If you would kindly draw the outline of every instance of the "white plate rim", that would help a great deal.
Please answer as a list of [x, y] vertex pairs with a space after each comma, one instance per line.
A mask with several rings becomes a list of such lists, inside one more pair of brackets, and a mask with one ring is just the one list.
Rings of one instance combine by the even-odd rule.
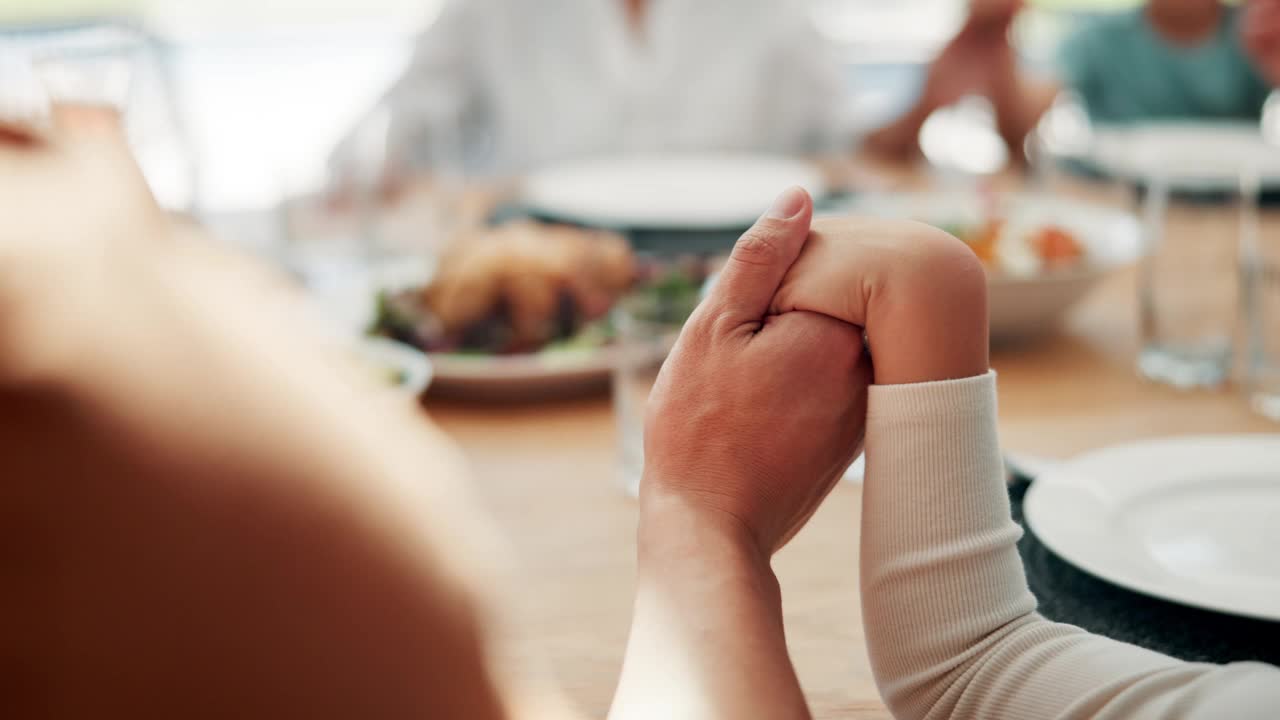
[[[450, 353], [428, 353], [434, 368], [434, 378], [440, 382], [498, 383], [502, 384], [570, 380], [579, 379], [586, 381], [602, 378], [610, 374], [618, 363], [619, 349], [616, 345], [590, 348], [546, 350], [538, 352], [507, 355], [497, 355]], [[660, 346], [654, 348], [654, 361], [667, 356], [680, 332], [674, 330]]]
[[371, 360], [394, 368], [402, 372], [402, 380], [394, 389], [412, 395], [420, 395], [428, 389], [435, 376], [432, 362], [427, 354], [407, 344], [379, 336], [362, 336], [357, 346], [360, 352]]
[[[1097, 128], [1095, 133], [1102, 143], [1123, 143], [1133, 146], [1162, 135], [1188, 142], [1196, 142], [1213, 135], [1233, 141], [1238, 139], [1253, 140], [1256, 134], [1257, 148], [1271, 148], [1276, 157], [1280, 157], [1280, 148], [1270, 144], [1258, 122], [1225, 120], [1213, 121], [1179, 120], [1161, 120], [1129, 126], [1121, 125], [1104, 125]], [[1239, 177], [1210, 173], [1205, 174], [1182, 172], [1171, 175], [1167, 182], [1176, 190], [1195, 192], [1224, 192], [1238, 189]], [[1101, 149], [1095, 147], [1078, 158], [1107, 175], [1128, 182], [1141, 182], [1148, 174], [1131, 162], [1119, 161], [1112, 157], [1104, 156]], [[1261, 181], [1265, 189], [1280, 186], [1280, 165], [1263, 169]]]
[[585, 226], [616, 230], [643, 230], [648, 229], [704, 231], [740, 230], [750, 226], [764, 207], [748, 212], [704, 212], [697, 216], [687, 215], [665, 220], [645, 216], [577, 209], [557, 196], [555, 185], [563, 174], [571, 175], [613, 161], [621, 163], [660, 165], [665, 162], [688, 163], [736, 163], [772, 165], [781, 179], [775, 192], [780, 192], [790, 185], [802, 185], [817, 199], [825, 197], [829, 189], [821, 168], [807, 159], [777, 154], [734, 152], [707, 153], [649, 153], [585, 158], [533, 172], [522, 181], [519, 196], [520, 203], [531, 212], [557, 220]]
[[1114, 445], [1087, 452], [1063, 463], [1056, 463], [1031, 483], [1023, 502], [1023, 516], [1027, 525], [1041, 544], [1065, 561], [1081, 570], [1110, 583], [1136, 592], [1182, 605], [1238, 616], [1270, 621], [1280, 621], [1280, 604], [1273, 610], [1262, 610], [1204, 597], [1165, 583], [1154, 582], [1098, 560], [1088, 549], [1075, 546], [1070, 540], [1059, 536], [1053, 520], [1056, 494], [1061, 487], [1078, 485], [1080, 478], [1096, 473], [1116, 456], [1146, 454], [1156, 457], [1175, 445], [1185, 451], [1197, 446], [1200, 451], [1212, 451], [1225, 462], [1239, 461], [1239, 454], [1222, 451], [1246, 446], [1257, 452], [1270, 451], [1280, 457], [1280, 435], [1273, 433], [1246, 433], [1242, 434], [1210, 434], [1161, 437]]
[[602, 375], [610, 372], [614, 362], [610, 348], [593, 348], [580, 350], [556, 350], [508, 355], [496, 355], [453, 353], [428, 353], [436, 369], [436, 376], [441, 382], [458, 381], [484, 381], [507, 382], [548, 380], [565, 377]]

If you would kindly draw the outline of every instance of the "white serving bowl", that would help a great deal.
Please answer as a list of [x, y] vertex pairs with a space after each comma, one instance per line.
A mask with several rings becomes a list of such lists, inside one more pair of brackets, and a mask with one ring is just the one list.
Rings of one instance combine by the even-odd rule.
[[[994, 342], [1019, 341], [1047, 333], [1056, 327], [1068, 309], [1085, 295], [1097, 282], [1114, 269], [1133, 263], [1140, 256], [1142, 247], [1140, 225], [1132, 213], [1100, 205], [1040, 194], [1016, 193], [999, 196], [998, 201], [1002, 213], [1035, 217], [1069, 231], [1085, 248], [1086, 257], [1077, 267], [1028, 275], [1018, 275], [995, 270], [988, 273], [991, 336]], [[952, 192], [914, 192], [858, 196], [840, 208], [839, 212], [910, 219], [939, 225], [956, 222], [978, 222], [982, 220], [982, 201], [974, 193]]]

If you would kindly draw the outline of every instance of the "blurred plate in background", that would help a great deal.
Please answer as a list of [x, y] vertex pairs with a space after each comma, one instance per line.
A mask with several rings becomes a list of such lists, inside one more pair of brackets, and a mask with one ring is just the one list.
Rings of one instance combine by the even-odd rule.
[[1280, 556], [1274, 552], [1280, 540], [1280, 439], [1273, 435], [1224, 435], [1160, 439], [1097, 450], [1052, 468], [1034, 481], [1025, 499], [1024, 512], [1030, 528], [1044, 545], [1072, 564], [1107, 581], [1149, 595], [1197, 607], [1267, 620], [1280, 620]]
[[529, 175], [522, 187], [522, 204], [532, 213], [549, 219], [612, 229], [674, 229], [697, 230], [743, 229], [753, 224], [782, 190], [797, 184], [819, 199], [828, 189], [823, 174], [816, 166], [799, 160], [775, 156], [742, 154], [660, 154], [600, 158], [551, 167]]
[[993, 213], [1006, 225], [1018, 224], [1033, 230], [1038, 226], [1054, 226], [1067, 230], [1082, 249], [1083, 255], [1071, 265], [1044, 270], [1026, 269], [1019, 263], [1024, 247], [1007, 254], [997, 251], [999, 258], [1007, 258], [1009, 267], [987, 265], [991, 338], [997, 342], [1021, 340], [1044, 334], [1055, 328], [1067, 310], [1111, 270], [1132, 263], [1141, 255], [1141, 228], [1133, 214], [1104, 206], [1043, 195], [1018, 193], [989, 198], [965, 192], [921, 192], [858, 196], [841, 209], [849, 212], [884, 217], [912, 219], [952, 230], [958, 225], [977, 225], [991, 221]]
[[1096, 129], [1094, 140], [1084, 162], [1105, 174], [1137, 182], [1150, 178], [1164, 178], [1173, 189], [1196, 192], [1231, 192], [1238, 189], [1242, 171], [1251, 167], [1257, 172], [1264, 187], [1280, 189], [1280, 148], [1266, 142], [1258, 123], [1206, 122], [1187, 122], [1147, 123], [1131, 127]]

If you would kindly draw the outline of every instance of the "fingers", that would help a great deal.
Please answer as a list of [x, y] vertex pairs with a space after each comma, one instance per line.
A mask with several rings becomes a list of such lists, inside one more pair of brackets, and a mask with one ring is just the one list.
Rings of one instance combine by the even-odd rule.
[[808, 235], [813, 211], [812, 200], [803, 188], [792, 187], [780, 195], [763, 217], [738, 240], [714, 287], [707, 298], [706, 305], [716, 317], [726, 318], [735, 325], [750, 325], [757, 327], [765, 315], [784, 276], [798, 257]]
[[771, 342], [778, 342], [790, 352], [806, 352], [821, 353], [824, 361], [844, 363], [845, 369], [853, 379], [864, 384], [870, 383], [870, 360], [864, 351], [864, 334], [862, 328], [824, 314], [806, 311], [793, 311], [769, 317], [759, 337]]

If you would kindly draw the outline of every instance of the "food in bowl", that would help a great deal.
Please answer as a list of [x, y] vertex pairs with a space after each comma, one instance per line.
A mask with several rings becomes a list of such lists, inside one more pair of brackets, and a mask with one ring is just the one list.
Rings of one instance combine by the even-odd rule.
[[[911, 218], [937, 226], [968, 240], [986, 258], [991, 337], [999, 341], [1022, 340], [1044, 334], [1056, 326], [1068, 309], [1114, 269], [1134, 263], [1142, 251], [1141, 225], [1131, 212], [1104, 205], [1041, 193], [990, 193], [961, 191], [957, 192], [902, 192], [858, 195], [843, 207], [843, 211], [885, 218]], [[1047, 228], [1061, 229], [1061, 236], [1049, 238], [1040, 230]], [[993, 219], [1004, 220], [993, 234], [987, 224]]]
[[708, 262], [694, 257], [664, 264], [637, 256], [621, 235], [519, 220], [458, 240], [442, 258], [433, 281], [424, 287], [380, 294], [370, 333], [394, 339], [433, 353], [510, 355], [605, 346], [614, 340], [608, 312], [624, 296], [637, 293], [653, 298], [673, 323], [682, 323], [697, 301], [698, 293], [708, 274]]
[[1014, 215], [1009, 219], [992, 217], [976, 223], [968, 222], [932, 223], [963, 241], [972, 249], [990, 271], [1024, 277], [1035, 276], [1043, 273], [1076, 268], [1087, 260], [1084, 245], [1072, 232], [1061, 225], [1046, 219]]

